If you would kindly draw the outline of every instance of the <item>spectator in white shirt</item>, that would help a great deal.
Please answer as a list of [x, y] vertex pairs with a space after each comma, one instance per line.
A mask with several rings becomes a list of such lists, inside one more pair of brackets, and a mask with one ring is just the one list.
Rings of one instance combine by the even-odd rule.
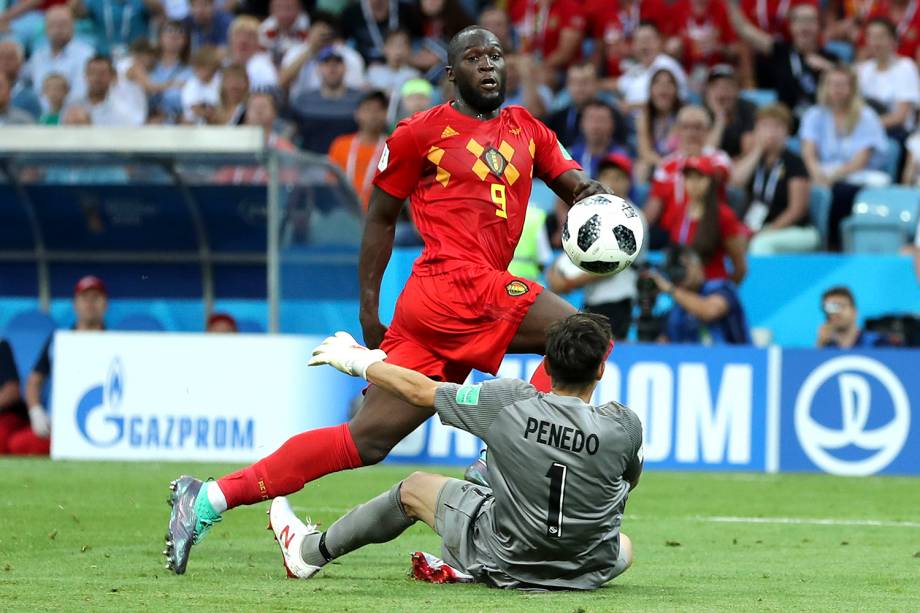
[[[616, 88], [623, 97], [623, 101], [629, 111], [637, 110], [647, 101], [649, 93], [649, 84], [652, 76], [661, 69], [667, 69], [674, 75], [678, 83], [679, 97], [685, 100], [687, 96], [687, 80], [685, 72], [678, 62], [671, 57], [663, 53], [661, 34], [655, 25], [650, 23], [643, 23], [635, 31], [632, 44], [633, 58], [627, 65], [623, 74], [616, 82]], [[609, 79], [603, 83], [609, 88]]]
[[193, 53], [191, 62], [194, 75], [184, 84], [181, 95], [183, 110], [183, 119], [185, 123], [200, 125], [210, 123], [216, 120], [216, 112], [220, 104], [220, 95], [221, 77], [219, 72], [220, 66], [220, 53], [214, 46], [203, 46]]
[[278, 86], [278, 74], [269, 54], [261, 50], [259, 44], [259, 33], [260, 23], [256, 18], [246, 15], [235, 18], [230, 27], [229, 42], [229, 56], [227, 64], [240, 64], [246, 67], [251, 89], [255, 91], [262, 91], [272, 89]]
[[87, 63], [85, 72], [87, 86], [85, 99], [74, 103], [88, 108], [93, 125], [108, 126], [138, 126], [144, 123], [147, 113], [146, 98], [141, 87], [124, 79], [120, 79], [109, 56], [96, 55]]
[[897, 55], [897, 31], [892, 22], [883, 16], [869, 20], [866, 30], [867, 49], [871, 58], [858, 64], [857, 69], [860, 89], [864, 99], [879, 113], [880, 119], [888, 134], [902, 142], [906, 136], [915, 127], [915, 114], [920, 102], [920, 80], [916, 64], [911, 59]]
[[241, 125], [245, 117], [249, 94], [250, 86], [245, 67], [235, 64], [222, 68], [220, 76], [220, 105], [213, 123], [224, 125]]
[[287, 52], [307, 40], [310, 23], [309, 15], [303, 11], [299, 0], [271, 0], [269, 7], [270, 14], [261, 24], [259, 30], [259, 41], [263, 49], [269, 53], [274, 64], [278, 66]]
[[386, 62], [373, 64], [368, 68], [367, 77], [367, 83], [371, 88], [384, 91], [392, 98], [406, 81], [422, 76], [418, 70], [409, 65], [409, 61], [411, 54], [411, 43], [408, 31], [401, 29], [396, 29], [386, 35], [383, 51]]
[[338, 19], [330, 13], [319, 11], [313, 14], [306, 42], [290, 49], [282, 60], [279, 81], [281, 87], [289, 90], [289, 99], [296, 98], [307, 92], [320, 89], [319, 63], [317, 59], [319, 52], [327, 47], [333, 47], [345, 64], [345, 86], [352, 89], [363, 89], [365, 82], [365, 63], [359, 52], [345, 44], [342, 38]]
[[48, 9], [45, 15], [45, 27], [47, 42], [34, 50], [26, 67], [26, 72], [34, 85], [43, 83], [46, 76], [51, 73], [57, 73], [66, 78], [70, 86], [69, 100], [83, 99], [86, 91], [85, 70], [86, 62], [95, 55], [94, 47], [74, 37], [74, 21], [71, 9], [66, 5], [58, 5]]

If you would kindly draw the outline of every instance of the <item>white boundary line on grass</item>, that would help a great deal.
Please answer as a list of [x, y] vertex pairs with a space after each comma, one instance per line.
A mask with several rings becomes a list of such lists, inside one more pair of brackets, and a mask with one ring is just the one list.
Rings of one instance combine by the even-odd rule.
[[778, 517], [744, 517], [722, 516], [697, 516], [691, 518], [698, 521], [713, 523], [734, 523], [767, 524], [808, 525], [835, 526], [883, 527], [892, 528], [920, 528], [920, 523], [907, 521], [896, 521], [865, 519], [806, 518]]

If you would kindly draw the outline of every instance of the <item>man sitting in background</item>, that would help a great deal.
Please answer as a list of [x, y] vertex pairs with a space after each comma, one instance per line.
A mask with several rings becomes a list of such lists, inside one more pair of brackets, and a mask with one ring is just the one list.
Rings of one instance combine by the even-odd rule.
[[320, 51], [317, 57], [321, 82], [319, 91], [305, 91], [291, 98], [290, 106], [298, 124], [301, 148], [318, 153], [325, 154], [334, 139], [338, 136], [355, 130], [354, 113], [363, 94], [359, 91], [348, 88], [344, 80], [345, 66], [343, 57], [336, 47], [329, 46]]
[[822, 296], [822, 310], [825, 315], [825, 322], [820, 325], [816, 344], [820, 348], [837, 348], [844, 349], [889, 346], [888, 338], [879, 333], [862, 330], [858, 325], [858, 313], [852, 292], [845, 286], [837, 286], [826, 290]]
[[358, 126], [357, 132], [342, 135], [337, 137], [330, 146], [328, 155], [331, 161], [340, 167], [351, 183], [363, 207], [367, 207], [369, 201], [375, 170], [384, 149], [386, 137], [387, 113], [389, 102], [386, 95], [379, 91], [371, 91], [362, 98], [355, 111], [354, 118]]
[[643, 273], [652, 279], [660, 292], [671, 295], [674, 305], [668, 314], [664, 334], [668, 342], [675, 343], [729, 344], [749, 344], [751, 340], [746, 319], [735, 284], [727, 278], [706, 280], [703, 265], [699, 255], [689, 246], [675, 246], [669, 251], [665, 266], [666, 277], [654, 270]]
[[86, 78], [87, 86], [85, 99], [76, 101], [72, 104], [88, 108], [94, 126], [139, 126], [143, 124], [147, 116], [146, 98], [139, 86], [132, 83], [118, 83], [118, 76], [109, 56], [97, 55], [86, 64]]
[[[22, 435], [19, 444], [28, 449], [27, 453], [46, 454], [50, 451], [50, 418], [43, 404], [44, 387], [52, 371], [53, 336], [46, 344], [28, 379], [25, 394], [32, 427], [30, 431]], [[89, 275], [80, 279], [75, 286], [73, 303], [76, 319], [72, 331], [100, 331], [105, 330], [104, 318], [108, 307], [106, 286], [100, 278]]]
[[74, 19], [71, 9], [65, 5], [50, 7], [45, 14], [45, 28], [48, 41], [32, 52], [30, 59], [26, 66], [26, 71], [35, 87], [44, 82], [45, 77], [51, 73], [57, 73], [66, 78], [70, 86], [69, 101], [84, 98], [86, 89], [85, 68], [87, 63], [95, 54], [93, 47], [86, 42], [74, 38]]

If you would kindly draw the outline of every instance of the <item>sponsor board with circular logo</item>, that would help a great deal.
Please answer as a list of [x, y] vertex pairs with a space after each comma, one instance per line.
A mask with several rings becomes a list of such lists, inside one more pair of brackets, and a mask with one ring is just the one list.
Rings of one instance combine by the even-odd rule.
[[[843, 356], [829, 360], [810, 373], [801, 386], [796, 398], [794, 418], [796, 434], [807, 457], [818, 467], [832, 474], [852, 476], [872, 475], [886, 468], [898, 455], [905, 445], [910, 429], [910, 404], [908, 396], [899, 378], [885, 364], [865, 356]], [[813, 414], [816, 396], [823, 387], [834, 380], [839, 387], [840, 427], [832, 427], [817, 421]], [[893, 416], [885, 425], [869, 428], [870, 415], [881, 399], [876, 398], [873, 404], [872, 389], [869, 378], [875, 379], [886, 391], [893, 410]], [[838, 452], [849, 446], [855, 446], [874, 453], [860, 459], [841, 458]]]

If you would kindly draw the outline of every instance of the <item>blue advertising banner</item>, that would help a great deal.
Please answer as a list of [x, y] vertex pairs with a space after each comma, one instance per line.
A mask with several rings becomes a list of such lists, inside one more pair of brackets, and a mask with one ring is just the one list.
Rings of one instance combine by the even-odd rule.
[[916, 351], [888, 349], [867, 351], [805, 350], [787, 350], [782, 353], [782, 408], [780, 460], [779, 468], [784, 471], [820, 471], [839, 475], [920, 474], [920, 431], [911, 415], [913, 406], [920, 406], [920, 354]]
[[[595, 402], [620, 401], [636, 412], [644, 424], [646, 466], [677, 469], [763, 471], [767, 469], [767, 452], [765, 430], [767, 403], [767, 352], [759, 349], [646, 345], [622, 345], [616, 348], [595, 394]], [[443, 426], [434, 418], [403, 441], [389, 456], [392, 462], [467, 464], [477, 456], [480, 444], [474, 437]], [[507, 356], [498, 374], [502, 377], [515, 377], [527, 380], [540, 362], [539, 356]], [[472, 375], [473, 383], [492, 378], [477, 372]]]

